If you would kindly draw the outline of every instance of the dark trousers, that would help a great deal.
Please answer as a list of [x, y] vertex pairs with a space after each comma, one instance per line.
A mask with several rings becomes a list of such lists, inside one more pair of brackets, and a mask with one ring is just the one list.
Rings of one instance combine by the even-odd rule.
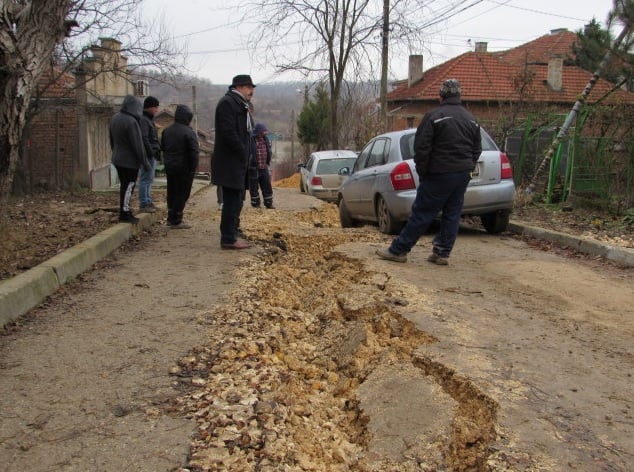
[[223, 203], [221, 214], [220, 230], [221, 236], [221, 244], [233, 244], [238, 238], [238, 229], [240, 225], [240, 215], [242, 210], [245, 194], [245, 190], [226, 187], [222, 187]]
[[261, 189], [265, 207], [271, 206], [273, 202], [273, 190], [272, 188], [270, 172], [268, 167], [262, 169], [258, 169], [257, 174], [257, 178], [253, 178], [249, 179], [249, 189], [251, 200], [251, 204], [254, 206], [260, 206], [260, 200], [259, 189]]
[[440, 229], [433, 241], [433, 252], [442, 257], [449, 257], [457, 237], [464, 200], [464, 195], [470, 179], [470, 171], [425, 175], [421, 179], [408, 221], [400, 233], [393, 241], [389, 249], [393, 254], [401, 254], [408, 253], [442, 210]]
[[190, 196], [194, 176], [194, 172], [178, 167], [170, 167], [166, 166], [165, 169], [167, 181], [167, 202], [168, 210], [167, 223], [170, 225], [177, 225], [182, 222], [184, 209], [187, 202]]
[[135, 187], [138, 174], [138, 169], [134, 169], [117, 166], [115, 166], [120, 183], [120, 192], [119, 205], [120, 213], [127, 213], [131, 212], [130, 203], [133, 192]]

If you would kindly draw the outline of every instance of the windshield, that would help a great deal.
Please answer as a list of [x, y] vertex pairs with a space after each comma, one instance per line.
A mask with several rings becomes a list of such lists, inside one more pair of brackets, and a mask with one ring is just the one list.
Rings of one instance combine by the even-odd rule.
[[332, 174], [338, 174], [339, 170], [344, 167], [352, 168], [357, 157], [352, 157], [350, 158], [326, 159], [320, 160], [317, 166], [316, 173], [317, 175]]

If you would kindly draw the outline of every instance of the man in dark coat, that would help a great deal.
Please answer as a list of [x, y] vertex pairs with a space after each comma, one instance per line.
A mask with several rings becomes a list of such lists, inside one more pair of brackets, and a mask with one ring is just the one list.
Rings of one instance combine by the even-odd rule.
[[113, 116], [110, 123], [109, 134], [112, 153], [112, 163], [116, 168], [120, 183], [120, 203], [119, 222], [138, 223], [138, 218], [134, 217], [131, 211], [130, 204], [132, 194], [135, 187], [139, 170], [142, 166], [146, 171], [150, 168], [144, 146], [140, 124], [142, 112], [142, 103], [138, 98], [132, 95], [127, 95], [123, 101], [120, 111]]
[[251, 244], [238, 238], [239, 234], [238, 229], [247, 181], [247, 175], [251, 154], [253, 123], [249, 110], [249, 103], [253, 95], [255, 86], [249, 75], [238, 75], [233, 78], [228, 91], [218, 102], [215, 113], [215, 143], [211, 166], [211, 177], [212, 183], [222, 188], [223, 202], [221, 213], [220, 231], [221, 235], [221, 247], [225, 249], [245, 249], [251, 247]]
[[190, 195], [195, 173], [198, 166], [199, 154], [199, 144], [195, 131], [189, 126], [194, 115], [187, 105], [178, 104], [175, 111], [174, 123], [163, 130], [161, 141], [161, 146], [163, 153], [164, 164], [167, 180], [167, 204], [168, 208], [167, 225], [173, 229], [189, 229], [189, 225], [183, 223], [183, 214], [186, 203]]
[[443, 81], [440, 90], [441, 105], [435, 109], [425, 114], [416, 132], [414, 144], [414, 161], [420, 181], [410, 215], [405, 226], [387, 249], [379, 249], [375, 252], [381, 258], [397, 262], [406, 262], [407, 255], [437, 216], [442, 211], [440, 229], [433, 241], [433, 251], [427, 260], [438, 265], [447, 265], [449, 257], [457, 237], [464, 200], [464, 195], [471, 177], [471, 173], [482, 151], [480, 127], [471, 113], [461, 105], [461, 86], [455, 78]]
[[160, 153], [161, 149], [157, 131], [154, 121], [154, 117], [158, 111], [159, 105], [159, 100], [152, 96], [145, 97], [143, 105], [143, 112], [140, 123], [146, 152], [151, 169], [149, 171], [141, 170], [139, 174], [139, 187], [138, 191], [140, 212], [152, 213], [156, 211], [151, 194], [151, 188], [154, 181], [156, 167], [156, 163], [160, 158]]

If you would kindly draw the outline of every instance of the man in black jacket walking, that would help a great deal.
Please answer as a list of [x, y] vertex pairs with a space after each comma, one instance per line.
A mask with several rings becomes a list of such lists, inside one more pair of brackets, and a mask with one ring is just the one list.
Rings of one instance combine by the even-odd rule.
[[188, 106], [180, 104], [175, 108], [174, 123], [163, 130], [161, 144], [167, 181], [167, 204], [168, 208], [167, 225], [172, 229], [189, 229], [189, 225], [183, 222], [183, 214], [186, 203], [190, 195], [194, 177], [199, 162], [199, 144], [195, 131], [189, 126], [194, 115]]
[[482, 151], [480, 127], [471, 113], [461, 105], [461, 88], [457, 79], [448, 79], [443, 82], [440, 89], [441, 105], [424, 116], [417, 130], [414, 145], [416, 170], [419, 176], [420, 182], [408, 221], [403, 229], [387, 249], [377, 249], [376, 254], [381, 258], [397, 262], [406, 262], [408, 254], [436, 217], [442, 210], [440, 231], [433, 240], [433, 251], [427, 260], [438, 265], [447, 265], [449, 257], [457, 237], [464, 200], [464, 195], [471, 177], [470, 175]]
[[253, 95], [255, 86], [249, 75], [238, 75], [233, 78], [228, 91], [218, 102], [215, 113], [215, 125], [216, 137], [211, 166], [211, 179], [212, 183], [222, 188], [223, 202], [220, 221], [221, 247], [225, 249], [245, 249], [252, 246], [249, 242], [239, 239], [239, 229], [240, 216], [243, 204], [247, 182], [247, 174], [252, 151], [252, 132], [254, 127], [253, 122], [249, 109], [249, 103]]

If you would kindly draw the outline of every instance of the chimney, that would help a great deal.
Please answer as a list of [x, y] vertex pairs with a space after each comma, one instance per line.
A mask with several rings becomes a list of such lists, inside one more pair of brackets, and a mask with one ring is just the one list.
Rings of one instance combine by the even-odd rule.
[[488, 44], [487, 42], [476, 42], [475, 45], [475, 52], [480, 53], [482, 53], [487, 52], [487, 48]]
[[552, 57], [548, 63], [547, 82], [550, 88], [554, 91], [562, 91], [563, 73], [563, 57]]
[[409, 58], [408, 84], [408, 87], [411, 87], [422, 78], [423, 72], [423, 55], [410, 55]]

